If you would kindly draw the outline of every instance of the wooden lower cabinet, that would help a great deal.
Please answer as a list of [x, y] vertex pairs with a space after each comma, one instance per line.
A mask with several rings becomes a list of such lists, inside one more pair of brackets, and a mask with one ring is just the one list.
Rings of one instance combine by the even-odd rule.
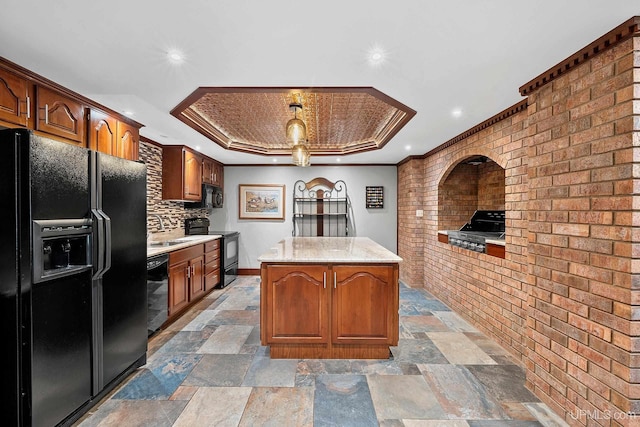
[[169, 268], [169, 300], [168, 315], [172, 316], [181, 311], [188, 306], [189, 302], [189, 276], [188, 278], [189, 263], [185, 260], [184, 262], [172, 263]]
[[173, 251], [169, 253], [169, 282], [168, 287], [169, 291], [168, 310], [169, 322], [173, 321], [180, 314], [193, 303], [204, 297], [208, 293], [220, 282], [220, 240], [214, 240], [201, 244], [196, 244], [187, 248]]
[[329, 271], [326, 266], [310, 265], [303, 266], [295, 265], [275, 265], [267, 267], [266, 292], [266, 326], [263, 330], [265, 334], [266, 343], [270, 344], [281, 343], [327, 343], [329, 339], [328, 329], [329, 325], [329, 305], [328, 301], [330, 294], [326, 282]]
[[188, 248], [174, 251], [169, 254], [169, 304], [168, 311], [169, 317], [173, 316], [185, 309], [189, 304], [203, 296], [205, 292], [204, 283], [204, 255], [203, 253], [204, 245], [199, 244]]
[[399, 309], [398, 264], [380, 265], [365, 265], [263, 264], [261, 271], [262, 278], [261, 293], [261, 339], [263, 345], [271, 345], [271, 358], [365, 358], [388, 359], [390, 345], [397, 345], [399, 332]]
[[398, 328], [398, 288], [394, 285], [393, 268], [386, 266], [334, 266], [332, 269], [334, 277], [334, 285], [332, 299], [332, 339], [333, 343], [368, 344], [397, 344]]

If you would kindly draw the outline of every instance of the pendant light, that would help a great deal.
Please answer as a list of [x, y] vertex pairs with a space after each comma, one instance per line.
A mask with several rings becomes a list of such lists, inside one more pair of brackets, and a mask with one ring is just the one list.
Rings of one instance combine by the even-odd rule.
[[292, 150], [292, 160], [294, 164], [298, 166], [305, 167], [310, 165], [310, 154], [308, 149], [306, 145], [301, 143], [295, 145]]
[[302, 110], [302, 104], [296, 100], [293, 103], [289, 104], [289, 109], [294, 112], [294, 117], [287, 122], [286, 127], [286, 138], [289, 145], [292, 146], [292, 162], [298, 166], [309, 166], [310, 162], [310, 153], [306, 144], [307, 140], [306, 125], [301, 119], [297, 118], [297, 112]]
[[297, 114], [298, 110], [302, 111], [302, 105], [298, 103], [293, 103], [288, 106], [294, 113], [294, 117], [287, 122], [286, 127], [286, 133], [287, 141], [292, 147], [300, 143], [304, 143], [306, 140], [306, 125], [301, 119], [297, 118]]

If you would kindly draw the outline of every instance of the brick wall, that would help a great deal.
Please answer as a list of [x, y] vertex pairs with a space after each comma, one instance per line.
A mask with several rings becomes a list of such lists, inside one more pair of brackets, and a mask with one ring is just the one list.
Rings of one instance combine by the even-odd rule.
[[437, 222], [437, 216], [416, 217], [416, 210], [423, 209], [423, 164], [422, 160], [409, 160], [398, 167], [398, 228], [397, 232], [398, 238], [398, 251], [403, 254], [400, 272], [400, 279], [406, 282], [422, 286], [424, 238], [423, 240], [424, 222]]
[[[639, 238], [638, 191], [640, 132], [640, 39], [636, 23], [594, 44], [525, 87], [528, 108], [502, 113], [419, 159], [399, 165], [398, 188], [414, 188], [429, 221], [413, 222], [411, 232], [399, 230], [399, 256], [411, 259], [414, 242], [404, 241], [408, 236], [421, 234], [423, 246], [420, 277], [404, 262], [400, 272], [410, 286], [423, 286], [480, 329], [494, 338], [526, 366], [528, 387], [572, 426], [640, 426], [640, 321]], [[488, 156], [504, 169], [504, 205], [506, 212], [506, 259], [499, 259], [437, 242], [437, 230], [452, 224], [446, 196], [457, 197], [448, 184], [460, 180], [459, 162], [474, 155]], [[410, 214], [407, 198], [400, 198], [398, 211]], [[478, 206], [485, 199], [483, 185], [478, 185]], [[499, 179], [495, 174], [486, 187], [495, 186]], [[636, 35], [625, 39], [628, 28]]]
[[[529, 95], [529, 198], [530, 262], [532, 291], [529, 298], [528, 381], [531, 388], [557, 411], [595, 410], [617, 412], [640, 411], [640, 323], [640, 313], [637, 276], [638, 238], [637, 193], [638, 126], [637, 105], [640, 94], [638, 39], [629, 39], [588, 61]], [[632, 425], [628, 419], [620, 424]]]
[[477, 208], [480, 210], [505, 210], [505, 170], [494, 162], [486, 162], [477, 166], [478, 174], [478, 203]]
[[478, 167], [468, 164], [458, 164], [438, 187], [438, 228], [441, 230], [456, 230], [463, 226], [471, 217], [478, 208], [478, 186], [479, 182]]
[[[207, 213], [206, 209], [185, 209], [183, 202], [168, 201], [162, 200], [162, 150], [161, 146], [142, 141], [140, 140], [139, 159], [147, 165], [147, 230], [151, 234], [151, 238], [160, 238], [164, 235], [184, 234], [184, 221], [187, 218], [198, 217], [207, 217]], [[160, 221], [153, 215], [160, 215], [163, 219], [165, 231], [160, 231]]]

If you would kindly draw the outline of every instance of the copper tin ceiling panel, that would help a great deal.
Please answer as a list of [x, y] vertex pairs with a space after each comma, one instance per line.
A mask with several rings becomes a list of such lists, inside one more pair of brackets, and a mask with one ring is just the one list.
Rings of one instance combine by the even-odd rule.
[[259, 87], [200, 87], [170, 112], [174, 116], [223, 147], [228, 149], [266, 155], [283, 155], [291, 153], [291, 147], [286, 143], [285, 128], [287, 121], [295, 116], [288, 106], [297, 100], [304, 107], [298, 117], [306, 123], [309, 149], [313, 155], [329, 155], [353, 153], [381, 148], [415, 115], [415, 111], [371, 87], [331, 87], [309, 88]]

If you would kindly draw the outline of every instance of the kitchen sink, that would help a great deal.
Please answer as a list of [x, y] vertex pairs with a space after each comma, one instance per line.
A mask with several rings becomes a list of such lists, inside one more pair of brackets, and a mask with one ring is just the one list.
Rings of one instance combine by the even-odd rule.
[[172, 240], [172, 241], [152, 242], [148, 243], [148, 246], [153, 247], [164, 247], [176, 245], [186, 242], [182, 241]]

